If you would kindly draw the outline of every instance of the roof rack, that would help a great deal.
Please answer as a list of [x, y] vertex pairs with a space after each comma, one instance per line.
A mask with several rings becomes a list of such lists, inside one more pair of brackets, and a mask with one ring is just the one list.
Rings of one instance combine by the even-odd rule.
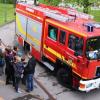
[[44, 13], [44, 15], [53, 19], [63, 22], [68, 22], [73, 21], [77, 18], [75, 17], [87, 19], [92, 19], [93, 17], [93, 16], [80, 12], [76, 11], [78, 10], [72, 9], [66, 9], [66, 12], [69, 12], [65, 14], [61, 13], [61, 11], [54, 9], [56, 10], [51, 9], [48, 7], [47, 6], [45, 7], [38, 6], [34, 5], [34, 0], [18, 0], [21, 1], [28, 2], [26, 3], [32, 6], [27, 8], [31, 9], [32, 9], [32, 8], [39, 11]]
[[95, 17], [91, 15], [90, 15], [80, 12], [79, 12], [76, 10], [70, 10], [72, 9], [68, 10], [68, 14], [71, 15], [75, 16], [79, 18], [88, 19], [93, 19]]
[[[76, 20], [75, 19], [75, 17], [74, 16], [70, 16], [66, 14], [63, 14], [57, 10], [52, 10], [48, 8], [44, 8], [42, 7], [33, 5], [32, 8], [30, 8], [31, 10], [33, 7], [33, 9], [37, 10], [41, 12], [43, 12], [43, 14], [47, 17], [49, 17], [56, 20], [63, 22], [68, 22]], [[26, 9], [27, 11], [27, 8]]]

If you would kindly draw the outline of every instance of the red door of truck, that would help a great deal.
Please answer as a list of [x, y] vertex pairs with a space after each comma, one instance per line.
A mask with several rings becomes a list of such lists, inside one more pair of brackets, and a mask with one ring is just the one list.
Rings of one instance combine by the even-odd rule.
[[45, 57], [49, 58], [51, 61], [55, 62], [56, 61], [57, 53], [57, 44], [58, 32], [58, 28], [55, 26], [51, 24], [47, 23], [46, 24], [46, 31], [44, 40], [43, 49], [43, 50]]

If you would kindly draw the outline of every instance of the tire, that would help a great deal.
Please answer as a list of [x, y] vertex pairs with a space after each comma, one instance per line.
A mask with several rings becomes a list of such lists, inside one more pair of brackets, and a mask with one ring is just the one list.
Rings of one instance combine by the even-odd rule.
[[71, 88], [72, 86], [72, 74], [70, 69], [69, 69], [62, 68], [58, 70], [57, 75], [57, 79], [60, 84], [66, 87], [67, 87]]

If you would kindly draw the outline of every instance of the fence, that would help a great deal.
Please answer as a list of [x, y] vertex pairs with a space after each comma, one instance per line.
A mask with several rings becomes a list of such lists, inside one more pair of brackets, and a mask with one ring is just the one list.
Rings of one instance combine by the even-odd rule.
[[[6, 2], [2, 2], [4, 3], [0, 3], [0, 26], [12, 21], [15, 19], [15, 14], [14, 16], [15, 11], [15, 7], [14, 4], [9, 4]], [[5, 1], [6, 1], [7, 0], [5, 0]]]

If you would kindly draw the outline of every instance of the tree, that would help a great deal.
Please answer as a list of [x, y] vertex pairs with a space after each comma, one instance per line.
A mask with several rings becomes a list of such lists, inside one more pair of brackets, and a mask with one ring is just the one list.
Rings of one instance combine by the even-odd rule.
[[[99, 5], [100, 5], [100, 0], [64, 0], [65, 3], [74, 3], [72, 4], [77, 3], [77, 5], [81, 5], [79, 6], [83, 7], [83, 11], [84, 13], [88, 13], [89, 11], [90, 6], [95, 3]], [[62, 0], [44, 0], [44, 3], [57, 6]]]
[[52, 5], [57, 6], [61, 0], [44, 0], [44, 2], [42, 3], [46, 3], [48, 5]]
[[88, 13], [89, 11], [89, 7], [93, 4], [98, 2], [98, 0], [64, 0], [70, 3], [75, 3], [75, 1], [78, 5], [83, 6], [83, 11], [84, 13]]
[[84, 13], [88, 13], [88, 11], [89, 7], [93, 4], [88, 0], [82, 0], [83, 11]]

